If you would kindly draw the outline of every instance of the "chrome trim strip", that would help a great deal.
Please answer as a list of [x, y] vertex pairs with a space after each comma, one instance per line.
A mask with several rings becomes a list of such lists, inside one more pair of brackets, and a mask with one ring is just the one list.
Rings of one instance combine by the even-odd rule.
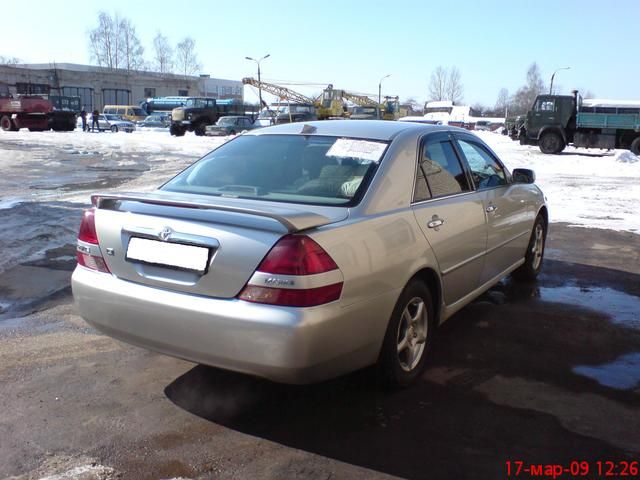
[[165, 238], [162, 238], [161, 231], [156, 228], [144, 227], [123, 227], [121, 231], [131, 237], [138, 237], [161, 241], [169, 243], [173, 243], [197, 246], [216, 249], [219, 248], [219, 243], [217, 239], [210, 237], [203, 236], [173, 231]]
[[424, 200], [417, 202], [411, 203], [411, 206], [418, 206], [427, 203], [446, 199], [454, 197], [460, 197], [468, 195], [481, 193], [476, 190], [470, 190], [472, 191], [454, 193], [454, 194], [440, 196]]
[[530, 233], [529, 231], [525, 231], [497, 245], [491, 248], [486, 251], [487, 254], [491, 253], [496, 250], [513, 241], [525, 235]]
[[488, 252], [484, 251], [483, 251], [451, 267], [446, 270], [442, 271], [442, 275], [444, 276], [450, 273], [479, 258], [483, 256]]
[[444, 276], [477, 259], [483, 255], [487, 255], [509, 243], [529, 233], [526, 231], [519, 234], [514, 237], [507, 240], [489, 249], [459, 263], [451, 267], [446, 270], [442, 271], [442, 275]]
[[248, 285], [273, 288], [300, 289], [308, 289], [317, 288], [343, 282], [344, 278], [340, 270], [336, 269], [331, 271], [312, 275], [287, 275], [273, 274], [256, 271], [249, 280]]

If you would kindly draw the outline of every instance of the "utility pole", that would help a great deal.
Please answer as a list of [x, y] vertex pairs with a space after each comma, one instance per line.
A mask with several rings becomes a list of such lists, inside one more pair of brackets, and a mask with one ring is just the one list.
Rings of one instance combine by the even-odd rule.
[[567, 70], [571, 68], [572, 67], [562, 67], [557, 69], [552, 73], [550, 84], [550, 89], [549, 93], [550, 95], [553, 94], [553, 86], [554, 78], [557, 72], [561, 70]]
[[388, 74], [380, 79], [379, 82], [379, 87], [378, 106], [378, 112], [377, 118], [380, 119], [381, 117], [381, 86], [382, 80], [391, 76], [391, 74]]
[[264, 108], [263, 107], [263, 102], [261, 92], [261, 77], [260, 62], [265, 59], [271, 56], [268, 54], [263, 57], [257, 60], [253, 58], [249, 57], [245, 57], [245, 59], [256, 62], [257, 66], [258, 80], [259, 84], [258, 87], [259, 91], [259, 95], [260, 109]]

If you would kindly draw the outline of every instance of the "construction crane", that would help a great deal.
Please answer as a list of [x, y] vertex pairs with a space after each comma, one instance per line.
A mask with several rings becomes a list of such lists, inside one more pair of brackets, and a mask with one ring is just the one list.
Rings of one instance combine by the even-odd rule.
[[283, 100], [306, 104], [316, 104], [316, 101], [299, 93], [285, 87], [261, 81], [260, 81], [250, 77], [241, 79], [244, 85], [251, 85], [275, 96], [282, 101]]
[[266, 109], [260, 113], [259, 120], [269, 120], [270, 124], [277, 123], [288, 123], [318, 119], [317, 110], [320, 106], [317, 101], [288, 88], [274, 84], [257, 80], [253, 78], [243, 78], [243, 84], [252, 86], [260, 89], [277, 97], [280, 102], [286, 101], [285, 106], [278, 106], [275, 112], [265, 105]]

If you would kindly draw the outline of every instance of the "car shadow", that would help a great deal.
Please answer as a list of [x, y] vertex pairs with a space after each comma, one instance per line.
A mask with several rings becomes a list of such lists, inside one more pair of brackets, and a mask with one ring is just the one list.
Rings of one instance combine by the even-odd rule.
[[603, 387], [593, 380], [572, 373], [575, 364], [603, 362], [632, 351], [640, 351], [640, 333], [626, 324], [612, 321], [616, 306], [603, 301], [597, 309], [546, 299], [547, 289], [582, 288], [599, 278], [612, 279], [606, 286], [622, 291], [627, 287], [632, 288], [631, 301], [636, 298], [639, 275], [599, 271], [604, 269], [547, 261], [545, 273], [538, 282], [527, 285], [503, 282], [460, 312], [439, 329], [430, 364], [422, 377], [409, 388], [391, 391], [380, 388], [374, 367], [315, 385], [303, 386], [283, 385], [206, 366], [196, 366], [165, 387], [165, 395], [177, 406], [199, 417], [234, 430], [344, 462], [407, 478], [502, 478], [506, 476], [506, 460], [524, 460], [530, 462], [567, 464], [578, 457], [582, 460], [621, 458], [625, 453], [599, 440], [568, 431], [556, 417], [542, 412], [493, 403], [475, 387], [497, 376], [520, 377], [580, 392], [592, 392], [626, 402], [639, 402], [635, 394]]

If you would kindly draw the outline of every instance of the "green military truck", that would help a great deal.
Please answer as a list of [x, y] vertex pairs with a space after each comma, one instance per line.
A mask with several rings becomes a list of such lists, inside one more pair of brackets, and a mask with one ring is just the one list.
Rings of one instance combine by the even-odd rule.
[[635, 155], [640, 155], [640, 102], [583, 100], [575, 90], [573, 95], [538, 95], [532, 108], [527, 114], [524, 124], [519, 131], [520, 144], [538, 145], [542, 152], [548, 154], [559, 154], [569, 143], [576, 147], [611, 149], [616, 148], [631, 150]]
[[185, 100], [184, 106], [179, 107], [172, 109], [170, 131], [171, 135], [179, 136], [183, 136], [187, 131], [191, 131], [200, 136], [205, 134], [207, 125], [214, 125], [220, 117], [232, 115], [249, 115], [253, 117], [258, 114], [258, 106], [246, 105], [236, 100], [230, 99], [218, 100], [213, 98], [199, 97], [190, 97]]

